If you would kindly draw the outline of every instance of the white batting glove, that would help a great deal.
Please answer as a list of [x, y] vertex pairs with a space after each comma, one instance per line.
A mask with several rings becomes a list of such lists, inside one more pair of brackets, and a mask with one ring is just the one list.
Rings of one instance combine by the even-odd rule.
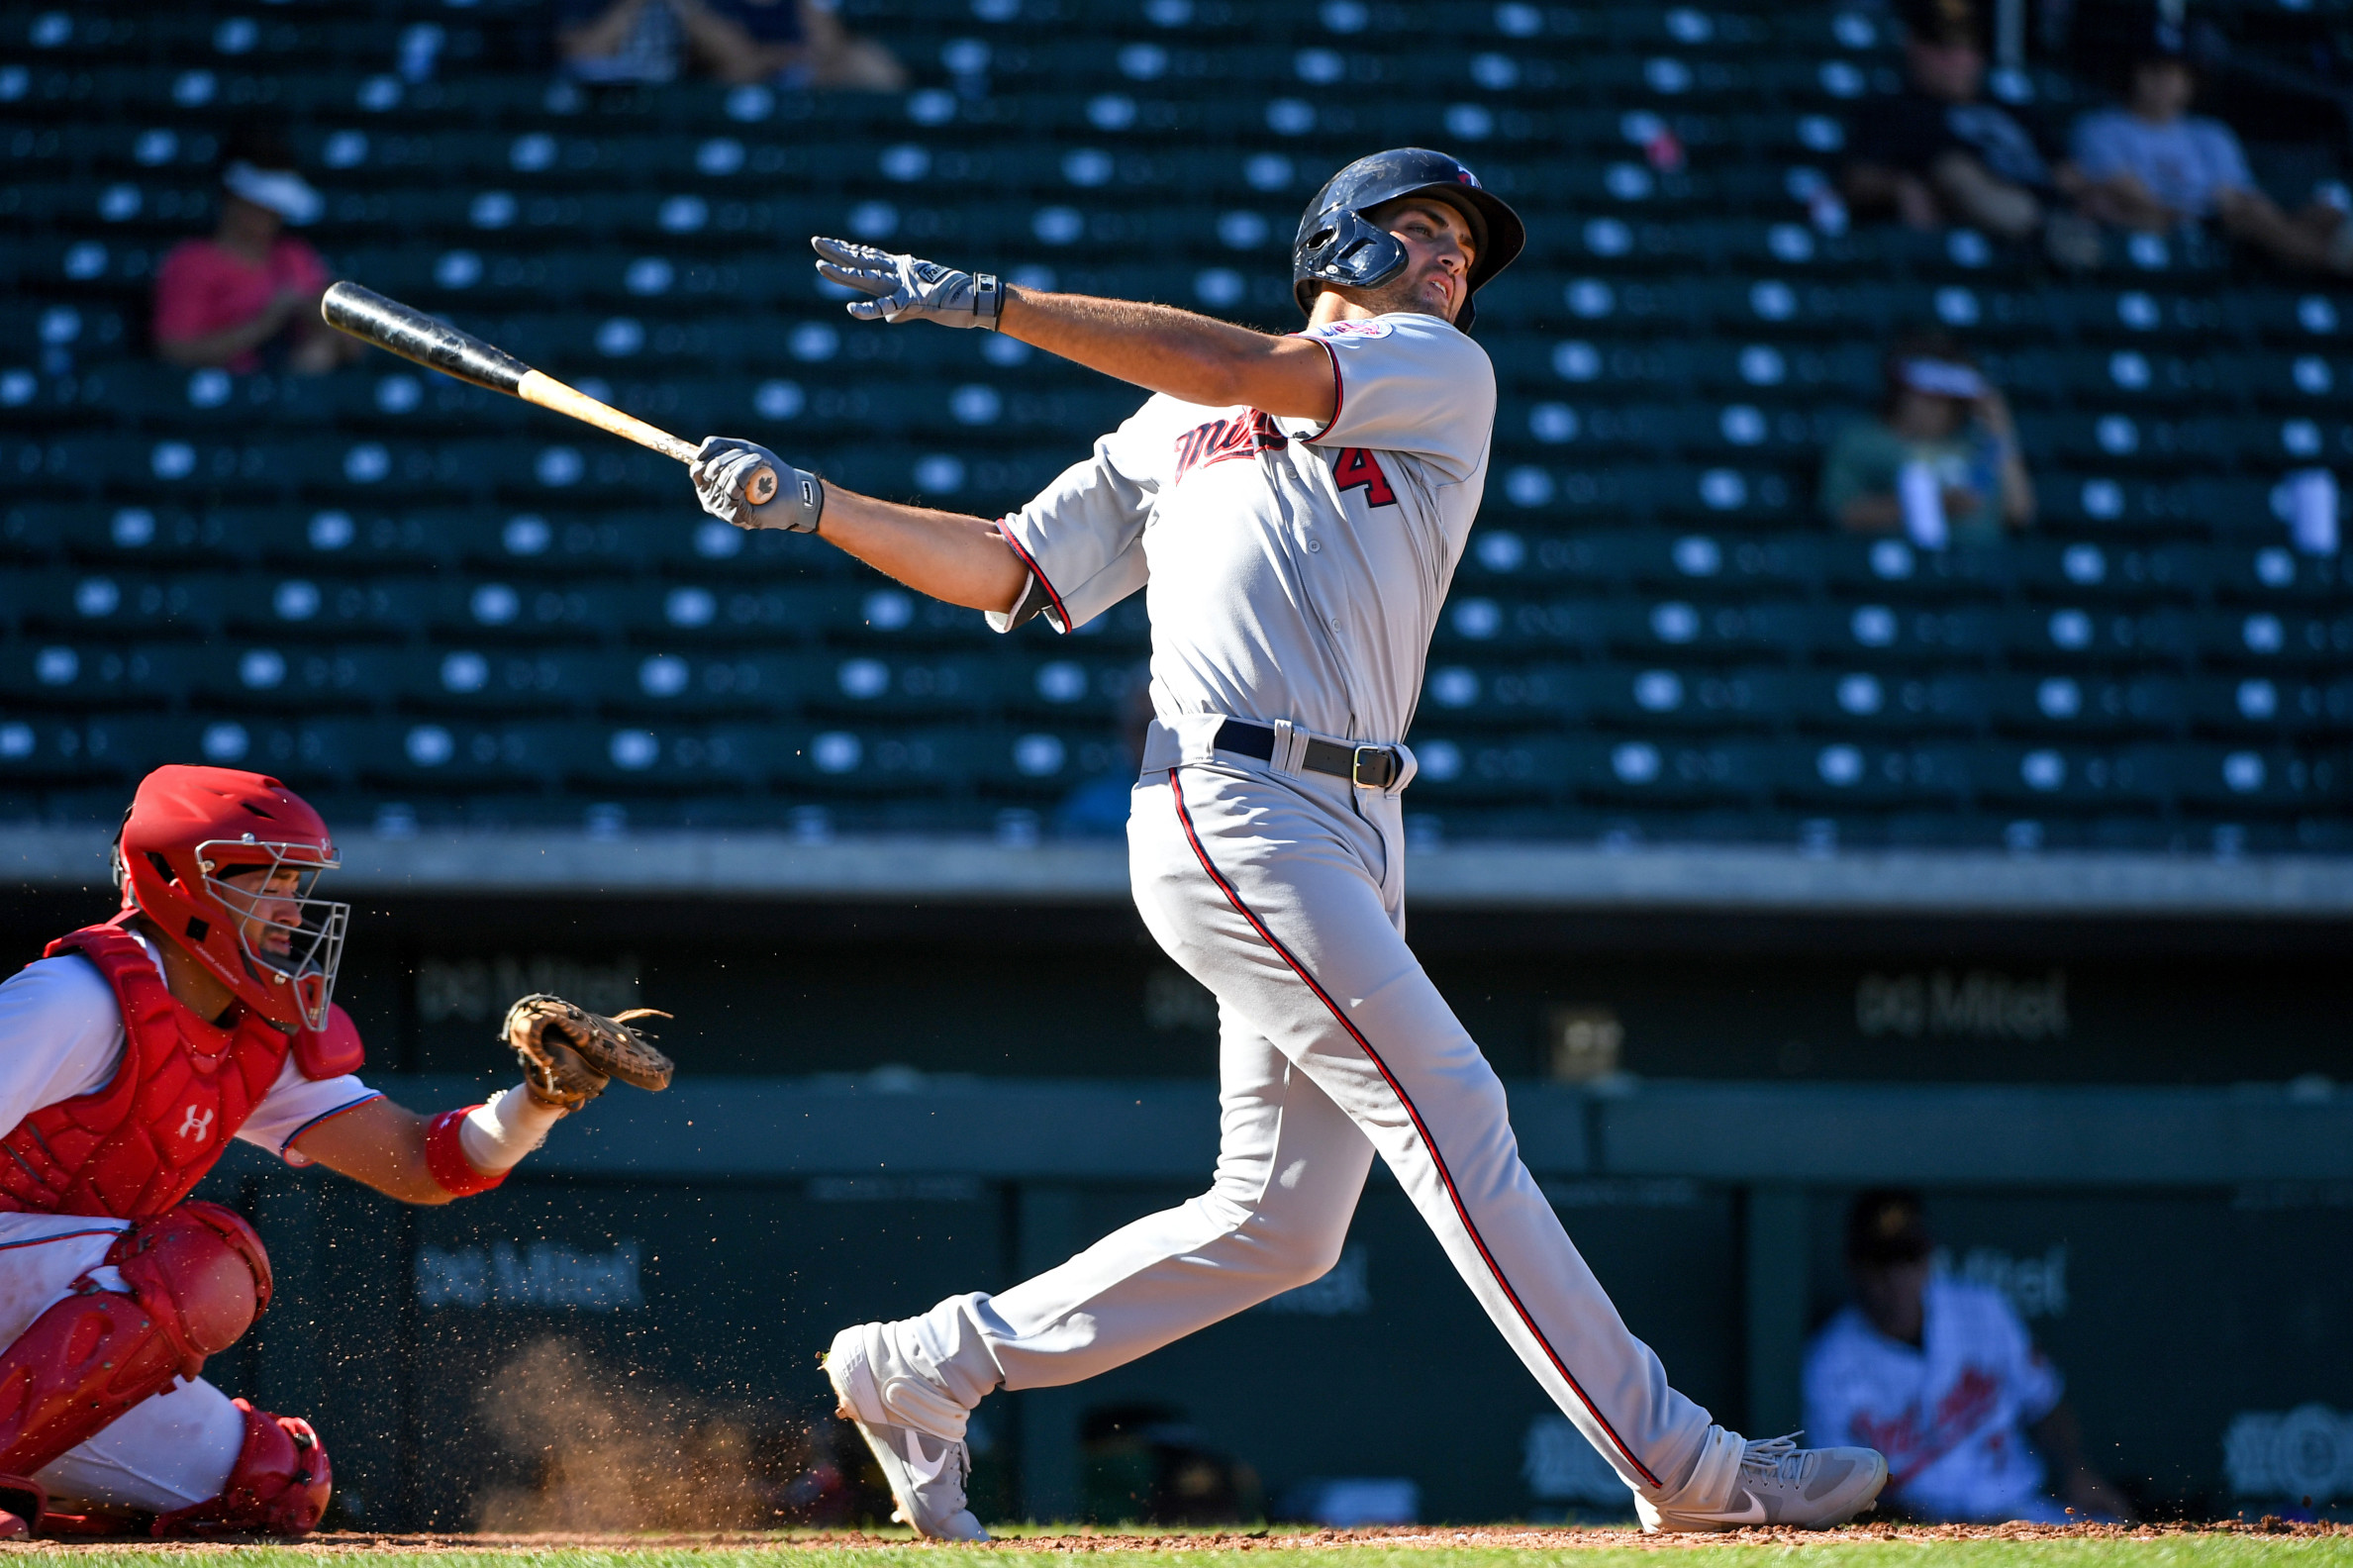
[[[704, 511], [744, 530], [769, 529], [817, 533], [824, 506], [825, 490], [821, 477], [786, 463], [762, 445], [739, 439], [711, 436], [702, 443], [688, 469]], [[763, 465], [773, 470], [778, 480], [776, 495], [766, 504], [754, 505], [744, 495], [743, 486]]]
[[864, 321], [931, 321], [949, 327], [997, 330], [1004, 293], [996, 274], [958, 271], [930, 261], [845, 241], [813, 236], [819, 273], [830, 280], [875, 297], [847, 303], [849, 315]]

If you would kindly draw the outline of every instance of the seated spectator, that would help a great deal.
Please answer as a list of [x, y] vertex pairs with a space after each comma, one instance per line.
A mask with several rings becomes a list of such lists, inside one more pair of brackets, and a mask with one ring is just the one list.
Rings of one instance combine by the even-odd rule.
[[810, 87], [859, 91], [896, 92], [907, 86], [907, 71], [888, 50], [874, 41], [849, 35], [839, 18], [836, 0], [718, 0], [726, 14], [743, 29], [756, 48], [745, 79], [773, 81], [779, 87]]
[[157, 352], [168, 363], [188, 367], [218, 366], [245, 374], [274, 359], [296, 374], [321, 374], [360, 357], [366, 345], [323, 323], [318, 304], [332, 276], [316, 249], [282, 230], [312, 223], [324, 210], [324, 198], [296, 172], [294, 159], [283, 139], [247, 132], [231, 136], [225, 148], [220, 219], [211, 238], [186, 240], [169, 252], [156, 272], [152, 331]]
[[1053, 815], [1053, 830], [1059, 837], [1126, 837], [1132, 796], [1143, 754], [1147, 729], [1154, 718], [1148, 665], [1134, 669], [1121, 701], [1117, 727], [1119, 754], [1114, 766], [1077, 784], [1057, 806]]
[[1886, 1456], [1891, 1476], [1880, 1507], [1942, 1522], [2068, 1521], [2068, 1509], [2079, 1519], [2129, 1520], [2132, 1509], [2114, 1487], [2083, 1462], [2079, 1430], [2057, 1371], [2037, 1350], [2013, 1308], [1999, 1291], [1936, 1274], [1919, 1195], [1893, 1189], [1860, 1194], [1849, 1212], [1844, 1252], [1855, 1299], [1819, 1330], [1808, 1350], [1804, 1373], [1807, 1434], [1812, 1442], [1875, 1446]]
[[2215, 219], [2225, 232], [2297, 269], [2353, 274], [2353, 221], [2337, 206], [2315, 200], [2291, 217], [2255, 185], [2236, 136], [2220, 121], [2187, 114], [2198, 87], [2194, 67], [2183, 51], [2180, 29], [2159, 26], [2130, 61], [2126, 105], [2086, 115], [2075, 128], [2072, 150], [2086, 182], [2085, 208], [2104, 221], [2126, 230], [2162, 234]]
[[2098, 228], [2072, 209], [2072, 192], [2080, 179], [2034, 115], [1982, 100], [1987, 63], [1978, 17], [1969, 0], [1926, 0], [1912, 7], [1907, 26], [1907, 84], [1899, 94], [1869, 101], [1856, 119], [1840, 183], [1847, 202], [1861, 215], [1890, 212], [1914, 228], [1931, 231], [1958, 223], [2013, 243], [2041, 236], [2047, 253], [2062, 266], [2084, 268], [2099, 264], [2101, 244]]
[[2036, 503], [2007, 402], [1962, 351], [1940, 334], [1901, 342], [1887, 356], [1885, 397], [1877, 416], [1855, 421], [1839, 433], [1825, 457], [1819, 485], [1820, 503], [1832, 521], [1853, 533], [1905, 535], [1923, 548], [1995, 543], [2033, 523]]
[[735, 84], [768, 82], [781, 87], [891, 91], [905, 86], [906, 73], [885, 49], [846, 33], [831, 0], [558, 0], [556, 42], [566, 71], [584, 81], [614, 83], [658, 83], [676, 79], [689, 64], [723, 83]]

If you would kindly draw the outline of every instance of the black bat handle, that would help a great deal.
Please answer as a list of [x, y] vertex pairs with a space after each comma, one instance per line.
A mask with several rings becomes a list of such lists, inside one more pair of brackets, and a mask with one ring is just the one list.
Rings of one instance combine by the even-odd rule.
[[330, 325], [411, 360], [489, 389], [513, 395], [532, 368], [510, 354], [442, 321], [349, 281], [338, 281], [325, 292], [321, 308], [323, 319]]

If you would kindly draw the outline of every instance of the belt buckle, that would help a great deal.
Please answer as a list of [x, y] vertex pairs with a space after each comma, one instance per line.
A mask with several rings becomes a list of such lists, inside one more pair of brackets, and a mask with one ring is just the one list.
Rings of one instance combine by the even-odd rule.
[[[1351, 781], [1354, 787], [1386, 791], [1394, 780], [1397, 766], [1395, 754], [1390, 747], [1376, 745], [1359, 745], [1352, 750]], [[1379, 764], [1379, 780], [1369, 779], [1366, 773], [1368, 758]]]

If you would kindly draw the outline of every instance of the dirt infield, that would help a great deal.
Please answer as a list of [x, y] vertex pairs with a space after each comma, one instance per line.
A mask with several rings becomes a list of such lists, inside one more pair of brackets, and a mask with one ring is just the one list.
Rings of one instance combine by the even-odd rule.
[[[1370, 1548], [1373, 1554], [1456, 1551], [1527, 1553], [1710, 1549], [1731, 1546], [1794, 1548], [1873, 1543], [1924, 1546], [1993, 1541], [2023, 1545], [2168, 1543], [2180, 1546], [2223, 1539], [2321, 1542], [2353, 1549], [2353, 1523], [2267, 1520], [2055, 1527], [2020, 1523], [1982, 1526], [1861, 1523], [1830, 1531], [1755, 1528], [1709, 1535], [1643, 1535], [1629, 1528], [1568, 1528], [1540, 1525], [1406, 1526], [1346, 1530], [1290, 1528], [1161, 1531], [1049, 1527], [1018, 1530], [985, 1544], [923, 1548], [979, 1553], [1106, 1553], [1198, 1554]], [[296, 1544], [217, 1541], [47, 1541], [0, 1547], [0, 1554], [204, 1557], [246, 1553], [261, 1545], [273, 1560], [353, 1556], [443, 1556], [457, 1554], [684, 1554], [706, 1551], [733, 1555], [905, 1550], [919, 1545], [905, 1532], [808, 1531], [631, 1534], [599, 1533], [491, 1534], [332, 1532]]]

